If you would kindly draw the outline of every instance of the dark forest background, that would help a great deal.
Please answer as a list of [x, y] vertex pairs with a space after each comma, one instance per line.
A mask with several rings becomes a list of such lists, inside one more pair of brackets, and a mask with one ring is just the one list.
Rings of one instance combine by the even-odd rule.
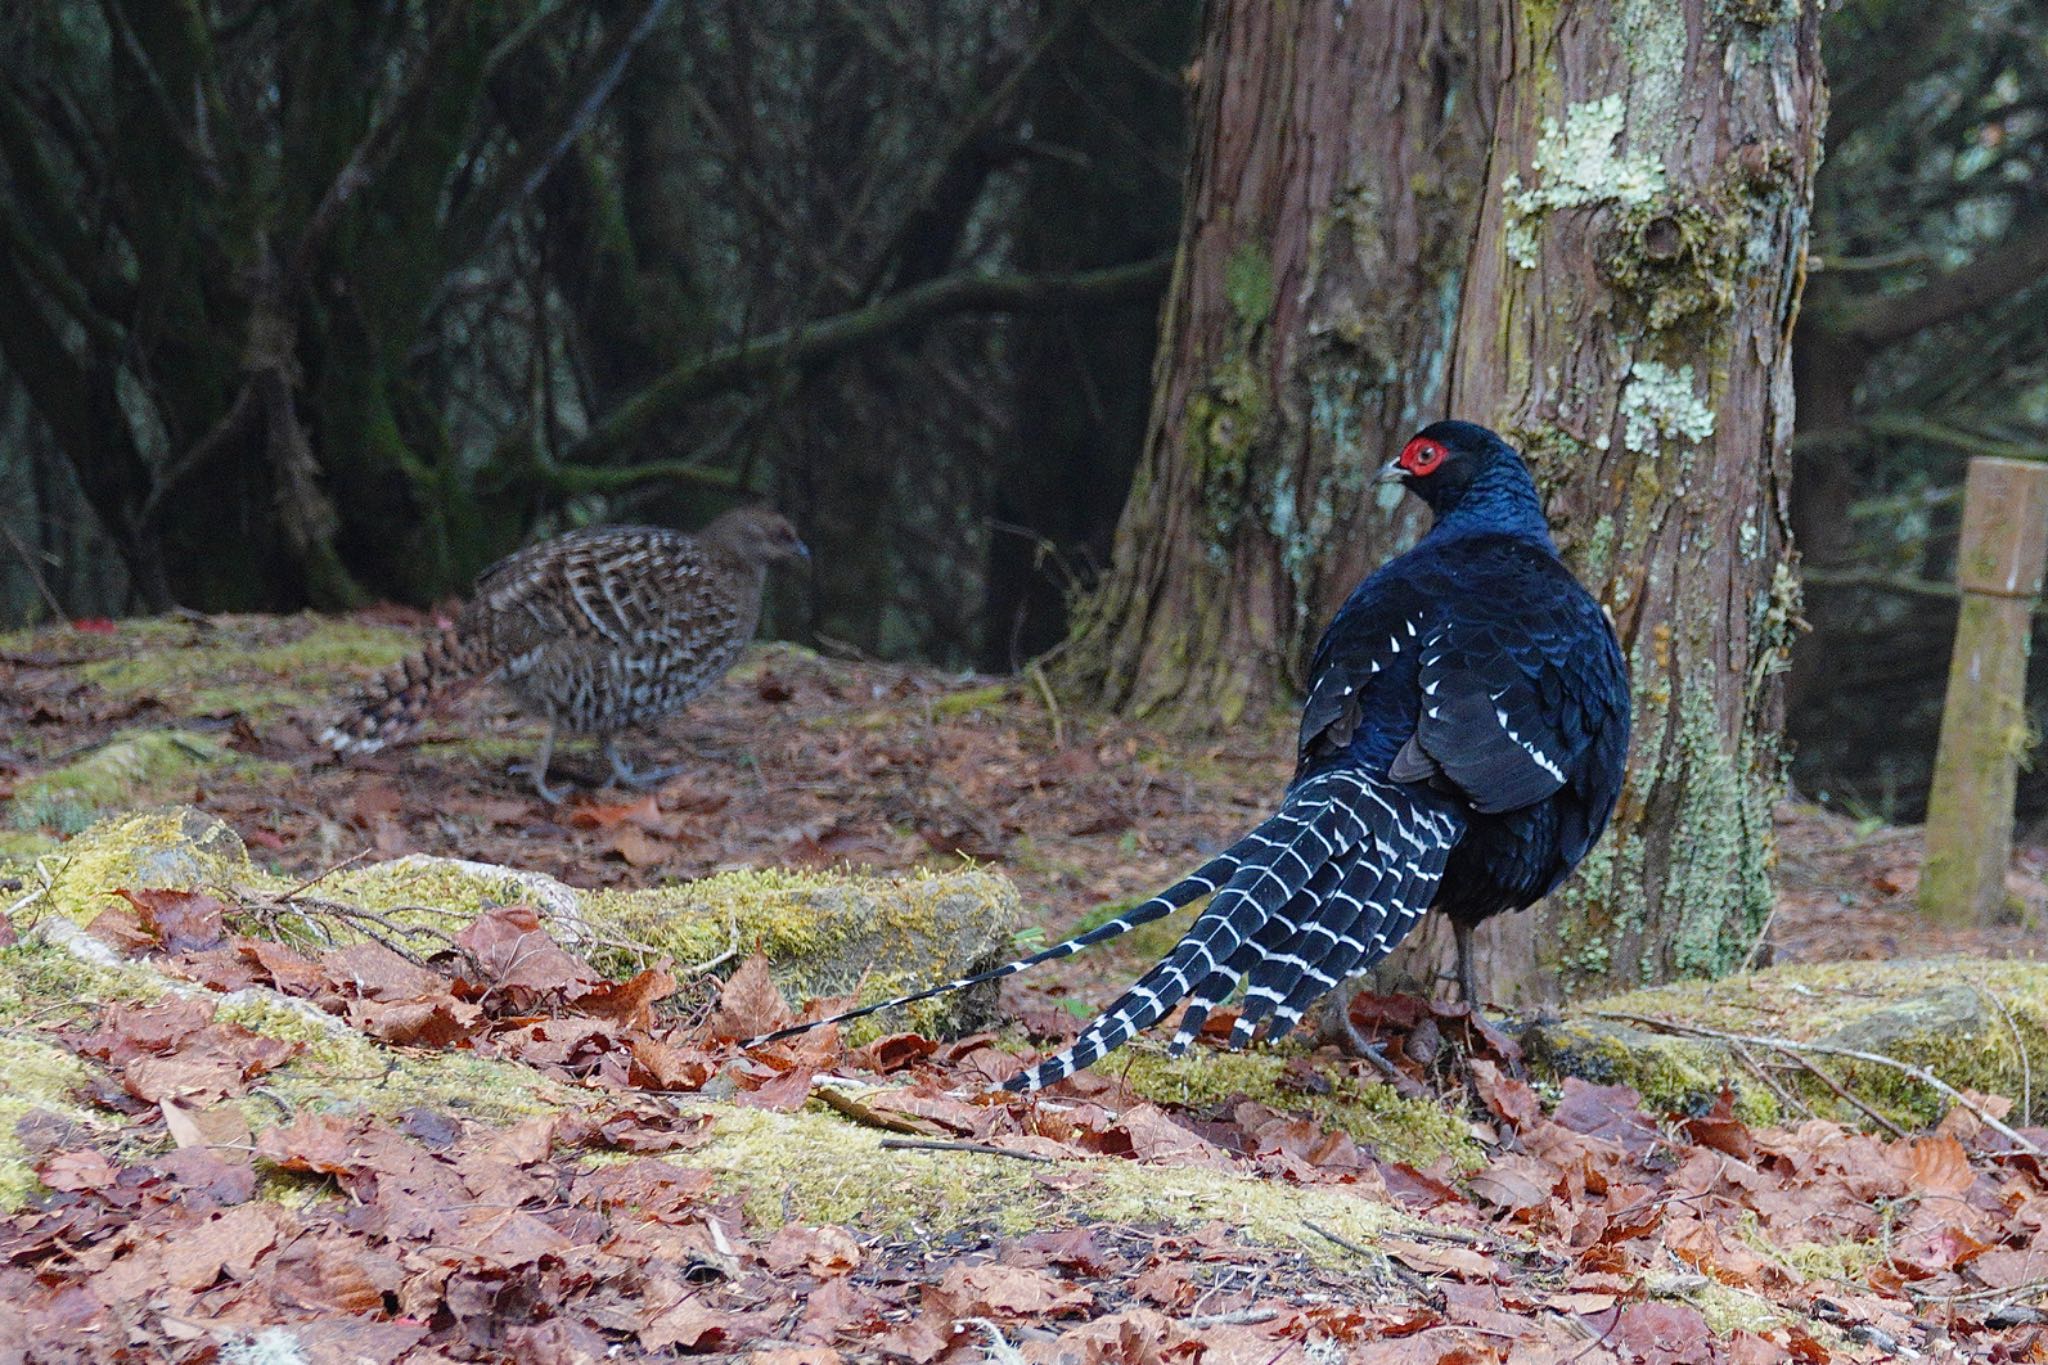
[[[527, 0], [499, 5], [198, 0], [25, 0], [0, 15], [0, 490], [0, 619], [14, 623], [162, 610], [285, 610], [444, 600], [518, 543], [582, 523], [627, 519], [693, 526], [738, 497], [772, 500], [803, 526], [820, 571], [773, 602], [772, 633], [873, 655], [1006, 671], [1066, 638], [1070, 602], [1102, 572], [1147, 431], [1159, 315], [1180, 228], [1200, 7], [1184, 0], [712, 0]], [[1831, 96], [1795, 350], [1799, 410], [1792, 508], [1812, 629], [1795, 649], [1789, 708], [1796, 785], [1862, 814], [1913, 819], [1923, 803], [1954, 610], [1949, 581], [1963, 466], [1971, 452], [2048, 459], [2048, 14], [2032, 3], [1949, 6], [1849, 0], [1822, 27]], [[2048, 811], [2046, 771], [2023, 776], [2023, 809]]]

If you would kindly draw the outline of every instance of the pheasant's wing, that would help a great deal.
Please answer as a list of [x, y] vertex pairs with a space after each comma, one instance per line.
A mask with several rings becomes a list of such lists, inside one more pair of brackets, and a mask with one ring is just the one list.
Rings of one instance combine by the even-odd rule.
[[1586, 771], [1595, 738], [1611, 730], [1609, 711], [1626, 693], [1611, 629], [1594, 601], [1548, 556], [1518, 573], [1501, 575], [1495, 591], [1468, 593], [1463, 610], [1447, 618], [1427, 637], [1419, 653], [1420, 710], [1414, 732], [1397, 753], [1387, 775], [1398, 782], [1427, 781], [1456, 790], [1481, 814], [1518, 810], [1545, 799]]
[[692, 623], [711, 629], [734, 610], [715, 589], [717, 576], [694, 538], [663, 528], [626, 526], [575, 532], [510, 555], [480, 576], [464, 625], [489, 637], [510, 673], [517, 673], [542, 651], [553, 648], [640, 650], [672, 639]]

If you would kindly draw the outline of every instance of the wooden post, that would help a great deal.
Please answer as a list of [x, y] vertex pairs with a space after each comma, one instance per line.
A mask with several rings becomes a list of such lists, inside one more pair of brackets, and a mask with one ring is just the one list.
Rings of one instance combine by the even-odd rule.
[[2012, 838], [2017, 764], [2028, 746], [2024, 696], [2033, 611], [2043, 588], [2044, 562], [2048, 562], [2048, 463], [1979, 456], [1970, 460], [1957, 569], [1961, 602], [1926, 826], [1926, 855], [1919, 888], [1919, 904], [1929, 917], [1948, 924], [1990, 923], [2001, 909]]

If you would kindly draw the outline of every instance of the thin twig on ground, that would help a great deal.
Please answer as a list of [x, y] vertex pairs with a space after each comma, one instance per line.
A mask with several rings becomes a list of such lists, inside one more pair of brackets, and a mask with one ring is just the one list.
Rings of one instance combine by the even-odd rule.
[[988, 1144], [968, 1141], [953, 1141], [919, 1138], [889, 1138], [880, 1140], [879, 1147], [889, 1150], [918, 1150], [966, 1152], [1050, 1164], [1055, 1163], [1055, 1158], [1039, 1153], [1008, 1149]]
[[1969, 1111], [1989, 1128], [2021, 1150], [2035, 1156], [2048, 1155], [2039, 1145], [2021, 1135], [1971, 1098], [1924, 1067], [1880, 1054], [1831, 1044], [1736, 1033], [1662, 1019], [1619, 1012], [1597, 1011], [1595, 1017], [1633, 1023], [1678, 1034], [1735, 1042], [1776, 1050], [1790, 1055], [1804, 1052], [1841, 1057], [1895, 1070], [1941, 1094], [1956, 1105]]
[[1905, 1130], [1890, 1118], [1840, 1084], [1831, 1074], [1808, 1058], [1795, 1053], [1786, 1053], [1792, 1062], [1817, 1079], [1838, 1097], [1858, 1110], [1897, 1138], [1907, 1137]]
[[1063, 750], [1068, 746], [1062, 713], [1041, 662], [1035, 659], [1030, 664], [1027, 671], [1038, 689], [1048, 711], [1053, 732], [1054, 745], [1057, 750]]

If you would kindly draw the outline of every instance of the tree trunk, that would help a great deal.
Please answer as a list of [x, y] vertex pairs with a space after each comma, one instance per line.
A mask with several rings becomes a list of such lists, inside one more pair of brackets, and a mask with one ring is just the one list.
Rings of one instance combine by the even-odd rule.
[[1115, 707], [1207, 724], [1258, 716], [1290, 695], [1316, 631], [1360, 575], [1415, 531], [1417, 509], [1374, 495], [1371, 480], [1394, 433], [1443, 412], [1451, 335], [1485, 165], [1490, 93], [1475, 78], [1478, 0], [1438, 6], [1215, 0], [1201, 44], [1179, 262], [1163, 314], [1150, 431], [1104, 583], [1080, 609], [1063, 667], [1069, 683]]
[[1816, 5], [1644, 3], [1508, 9], [1491, 178], [1461, 307], [1451, 410], [1498, 428], [1530, 454], [1566, 558], [1613, 613], [1631, 669], [1635, 714], [1629, 776], [1611, 828], [1574, 883], [1532, 914], [1495, 921], [1486, 935], [1497, 998], [1527, 1000], [1736, 969], [1752, 954], [1770, 913], [1774, 801], [1781, 788], [1782, 679], [1800, 608], [1787, 526], [1794, 402], [1790, 339], [1804, 277], [1805, 236], [1825, 105]]
[[[1568, 560], [1613, 612], [1633, 673], [1637, 722], [1629, 778], [1612, 826], [1576, 882], [1535, 913], [1498, 920], [1480, 937], [1493, 997], [1513, 1003], [1735, 967], [1752, 951], [1767, 915], [1783, 670], [1799, 607], [1786, 527], [1792, 409], [1790, 350], [1824, 98], [1815, 8], [1768, 3], [1476, 4], [1427, 25], [1409, 7], [1283, 6], [1220, 0], [1210, 21], [1180, 264], [1169, 299], [1150, 445], [1121, 528], [1115, 566], [1078, 627], [1073, 669], [1100, 697], [1130, 710], [1226, 721], [1283, 688], [1334, 602], [1398, 537], [1363, 485], [1373, 465], [1421, 422], [1447, 413], [1493, 425], [1529, 454]], [[1389, 973], [1426, 980], [1440, 962], [1448, 932], [1432, 924]]]

